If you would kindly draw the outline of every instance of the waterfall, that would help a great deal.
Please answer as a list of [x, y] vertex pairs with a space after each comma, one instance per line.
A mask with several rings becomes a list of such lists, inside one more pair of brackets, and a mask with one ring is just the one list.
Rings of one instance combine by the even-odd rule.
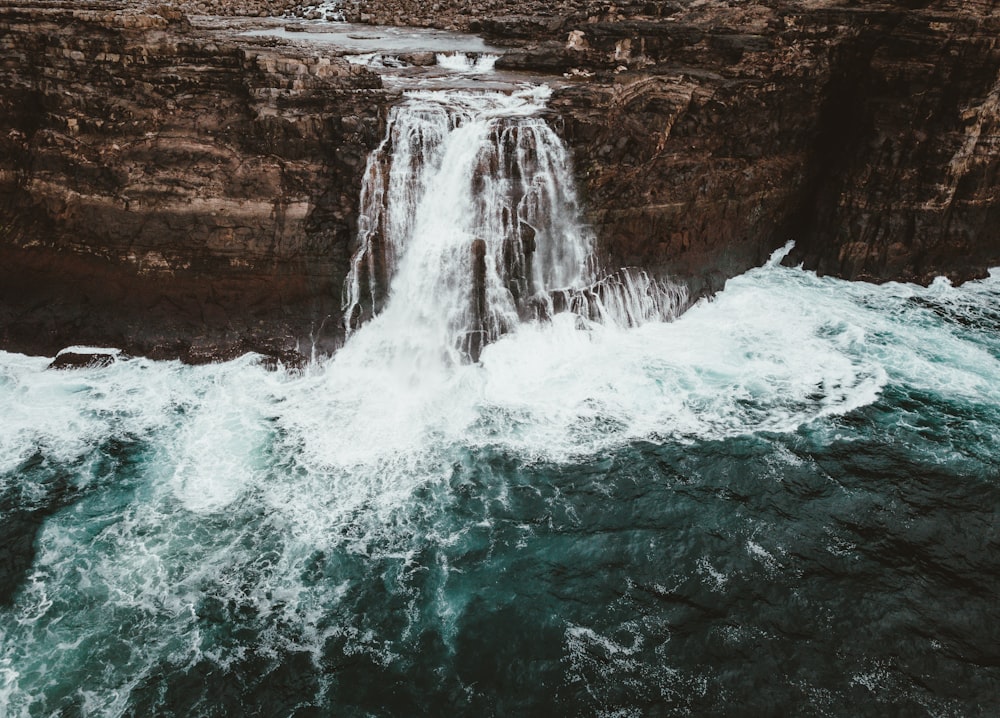
[[626, 326], [672, 318], [687, 299], [684, 291], [627, 268], [607, 273], [595, 255], [593, 236], [583, 224], [568, 151], [558, 136], [540, 116], [550, 90], [541, 86], [509, 94], [460, 91], [412, 91], [390, 114], [385, 139], [368, 159], [361, 194], [358, 243], [344, 287], [344, 323], [348, 334], [373, 316], [386, 315], [411, 331], [418, 327], [425, 340], [459, 360], [463, 355], [477, 361], [482, 348], [523, 321], [549, 319], [555, 312], [573, 311], [583, 324], [597, 322]]

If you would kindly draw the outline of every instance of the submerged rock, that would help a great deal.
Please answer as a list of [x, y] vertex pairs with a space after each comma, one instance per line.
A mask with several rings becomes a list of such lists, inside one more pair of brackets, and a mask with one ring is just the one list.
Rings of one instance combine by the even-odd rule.
[[115, 363], [120, 358], [120, 351], [113, 349], [105, 350], [97, 349], [84, 351], [80, 350], [67, 349], [59, 353], [49, 365], [48, 368], [57, 370], [106, 367]]
[[24, 483], [6, 484], [0, 491], [0, 607], [12, 605], [35, 560], [37, 538], [46, 519], [79, 498], [79, 491], [72, 485], [69, 473], [52, 468], [41, 453], [37, 453], [19, 466], [16, 473]]

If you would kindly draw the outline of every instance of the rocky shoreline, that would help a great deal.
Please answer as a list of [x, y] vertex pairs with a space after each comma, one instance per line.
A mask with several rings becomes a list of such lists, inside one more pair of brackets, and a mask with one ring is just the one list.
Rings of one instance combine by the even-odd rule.
[[[940, 274], [957, 281], [980, 277], [1000, 260], [1000, 13], [997, 3], [667, 2], [622, 5], [447, 2], [432, 4], [398, 1], [343, 4], [347, 19], [475, 30], [505, 51], [496, 68], [560, 81], [550, 104], [550, 120], [572, 148], [580, 188], [609, 265], [641, 267], [688, 282], [695, 295], [711, 292], [792, 238], [798, 243], [789, 261], [848, 279], [927, 282]], [[71, 344], [110, 345], [134, 354], [203, 363], [254, 350], [291, 365], [342, 342], [339, 318], [342, 282], [355, 239], [360, 178], [367, 154], [382, 138], [387, 109], [400, 94], [374, 70], [346, 60], [339, 49], [286, 38], [240, 35], [247, 25], [198, 15], [220, 10], [210, 3], [139, 6], [120, 2], [6, 2], [0, 9], [0, 348], [49, 355]], [[305, 15], [309, 7], [274, 2], [232, 7], [241, 15]]]

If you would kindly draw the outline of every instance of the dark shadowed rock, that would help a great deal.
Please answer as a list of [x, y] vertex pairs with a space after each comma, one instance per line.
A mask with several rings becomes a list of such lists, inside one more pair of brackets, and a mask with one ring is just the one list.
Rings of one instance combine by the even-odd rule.
[[116, 350], [101, 350], [85, 351], [64, 350], [58, 354], [47, 368], [59, 370], [91, 368], [100, 368], [110, 366], [119, 359], [120, 353]]

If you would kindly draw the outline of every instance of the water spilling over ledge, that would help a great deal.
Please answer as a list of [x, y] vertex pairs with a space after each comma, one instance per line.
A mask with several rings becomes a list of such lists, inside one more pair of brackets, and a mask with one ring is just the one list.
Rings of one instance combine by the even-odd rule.
[[[97, 3], [4, 3], [0, 13], [6, 59], [0, 73], [0, 335], [4, 347], [50, 356], [77, 342], [118, 347], [132, 354], [197, 362], [229, 359], [251, 350], [301, 362], [314, 345], [321, 357], [343, 344], [340, 298], [357, 233], [358, 193], [366, 159], [383, 137], [388, 110], [404, 88], [491, 88], [526, 79], [555, 86], [548, 111], [560, 117], [559, 133], [571, 149], [588, 220], [611, 267], [631, 266], [685, 280], [694, 296], [718, 291], [727, 279], [758, 265], [788, 237], [798, 240], [794, 261], [842, 278], [928, 282], [941, 273], [959, 283], [1000, 262], [993, 228], [996, 209], [996, 16], [979, 3], [905, 9], [903, 25], [880, 5], [812, 3], [765, 24], [757, 3], [672, 4], [672, 15], [635, 22], [572, 22], [574, 42], [505, 49], [467, 35], [322, 23], [296, 24], [305, 32], [290, 32], [288, 19], [185, 17], [175, 4], [151, 8], [110, 0]], [[496, 41], [533, 23], [501, 26], [477, 17]], [[941, 70], [928, 78], [928, 62]]]
[[550, 91], [536, 86], [508, 94], [459, 91], [412, 92], [391, 112], [384, 141], [368, 160], [361, 194], [358, 245], [344, 286], [344, 323], [348, 334], [376, 314], [387, 314], [385, 321], [423, 327], [430, 345], [477, 361], [483, 348], [524, 321], [550, 319], [555, 312], [572, 311], [582, 321], [628, 326], [673, 318], [686, 302], [686, 291], [627, 268], [608, 271], [595, 253], [592, 233], [583, 225], [568, 150], [553, 129], [539, 116]]

